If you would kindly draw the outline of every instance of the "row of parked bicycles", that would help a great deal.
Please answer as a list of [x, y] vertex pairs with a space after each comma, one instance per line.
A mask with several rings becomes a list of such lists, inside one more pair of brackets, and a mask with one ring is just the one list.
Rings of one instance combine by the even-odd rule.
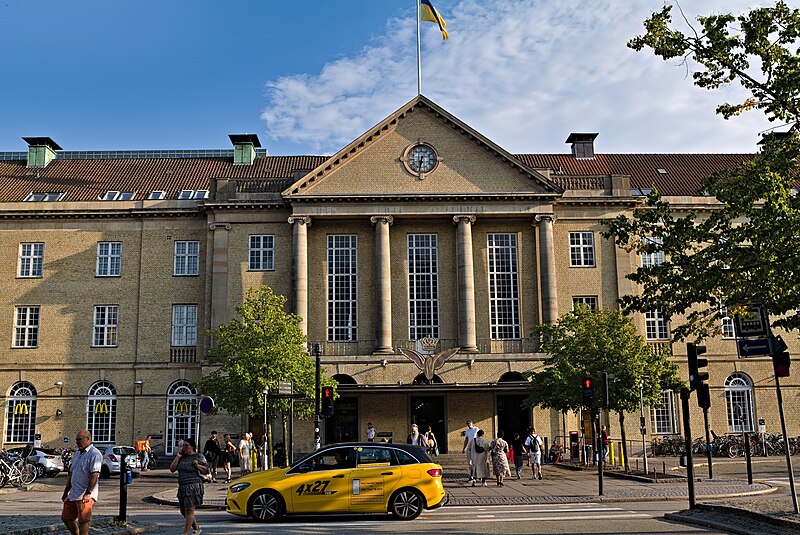
[[0, 449], [0, 489], [6, 485], [15, 486], [29, 485], [39, 477], [47, 476], [53, 477], [63, 470], [69, 470], [69, 464], [75, 451], [70, 448], [64, 448], [57, 450], [43, 450], [29, 446], [7, 450]]
[[[769, 456], [784, 455], [787, 447], [790, 455], [796, 455], [800, 450], [800, 437], [790, 438], [786, 441], [781, 434], [758, 434], [750, 433], [749, 438], [751, 455], [758, 455]], [[745, 455], [745, 440], [742, 434], [718, 435], [711, 431], [713, 438], [711, 442], [711, 452], [713, 456], [728, 457], [733, 458]], [[674, 435], [654, 439], [651, 444], [653, 456], [674, 456], [686, 453], [685, 441], [682, 436]], [[698, 437], [692, 443], [691, 448], [692, 454], [705, 455], [708, 449], [708, 445], [703, 437]]]

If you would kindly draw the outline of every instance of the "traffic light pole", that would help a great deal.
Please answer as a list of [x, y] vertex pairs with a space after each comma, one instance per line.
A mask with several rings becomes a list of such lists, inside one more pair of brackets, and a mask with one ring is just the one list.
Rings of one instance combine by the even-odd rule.
[[800, 514], [800, 510], [798, 507], [798, 500], [793, 471], [792, 462], [789, 450], [788, 435], [787, 435], [781, 388], [778, 374], [776, 372], [775, 377], [777, 400], [781, 425], [782, 435], [785, 441], [784, 450], [786, 460], [789, 479], [789, 483], [793, 504], [795, 514]]
[[601, 423], [599, 409], [595, 411], [593, 408], [593, 414], [596, 421], [595, 431], [596, 439], [596, 453], [598, 461], [598, 492], [601, 497], [603, 494], [603, 468], [604, 454], [603, 441], [601, 431]]
[[691, 445], [692, 441], [691, 427], [690, 424], [689, 403], [690, 393], [689, 389], [682, 388], [680, 394], [682, 405], [682, 415], [684, 427], [686, 449], [687, 469], [688, 493], [689, 505], [690, 509], [695, 509], [696, 505], [695, 499], [694, 476], [693, 458]]
[[[707, 459], [708, 469], [708, 475], [709, 479], [713, 479], [712, 456], [712, 449], [710, 439], [710, 430], [708, 414], [708, 407], [703, 407], [704, 420], [705, 432], [705, 438]], [[691, 449], [691, 443], [687, 443], [687, 449]]]
[[321, 365], [320, 358], [321, 352], [319, 343], [315, 343], [313, 347], [313, 352], [315, 356], [315, 402], [314, 425], [314, 450], [320, 449], [321, 445], [320, 428], [320, 414], [321, 410], [320, 405], [320, 369]]

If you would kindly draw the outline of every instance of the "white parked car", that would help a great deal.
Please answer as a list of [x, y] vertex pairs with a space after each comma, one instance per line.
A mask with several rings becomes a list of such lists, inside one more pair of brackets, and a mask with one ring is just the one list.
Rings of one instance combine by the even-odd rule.
[[[33, 465], [36, 470], [37, 478], [45, 476], [54, 477], [64, 470], [64, 465], [62, 457], [59, 453], [52, 449], [40, 448], [34, 448], [27, 454], [27, 463]], [[8, 450], [9, 454], [17, 457], [25, 452], [28, 447], [13, 448]]]
[[138, 477], [141, 470], [141, 463], [135, 448], [128, 446], [104, 446], [94, 445], [100, 451], [103, 456], [103, 464], [101, 468], [100, 477], [106, 479], [114, 475], [120, 474], [120, 458], [124, 451], [128, 470], [132, 472], [133, 477]]

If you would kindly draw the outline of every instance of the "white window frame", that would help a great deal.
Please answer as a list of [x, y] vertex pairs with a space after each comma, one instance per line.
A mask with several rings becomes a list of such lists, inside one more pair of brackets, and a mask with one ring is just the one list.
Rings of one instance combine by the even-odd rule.
[[[659, 250], [651, 253], [641, 253], [640, 256], [642, 267], [651, 267], [663, 264], [665, 260], [663, 250]], [[663, 242], [662, 238], [658, 237], [647, 237], [642, 240], [660, 246], [664, 243]]]
[[678, 433], [676, 401], [676, 397], [674, 391], [670, 390], [662, 390], [661, 405], [651, 407], [651, 422], [653, 435], [670, 435]]
[[274, 271], [275, 245], [275, 236], [268, 234], [249, 235], [248, 242], [248, 271]]
[[490, 336], [492, 340], [503, 340], [520, 339], [521, 333], [519, 274], [517, 235], [513, 233], [488, 233], [487, 238], [488, 290], [489, 300]]
[[651, 309], [645, 313], [645, 332], [647, 340], [659, 341], [668, 340], [670, 339], [669, 326], [661, 311], [657, 309]]
[[193, 195], [193, 199], [199, 200], [203, 200], [208, 199], [209, 194], [209, 190], [196, 190]]
[[358, 340], [358, 282], [357, 235], [349, 235], [333, 234], [327, 236], [327, 280], [328, 284], [327, 307], [327, 337], [329, 342], [353, 342]]
[[152, 190], [148, 195], [147, 200], [161, 200], [165, 199], [166, 195], [167, 192], [163, 190]]
[[97, 250], [96, 269], [96, 277], [119, 277], [121, 273], [122, 242], [112, 242], [98, 242]]
[[45, 246], [44, 242], [21, 242], [19, 249], [18, 277], [23, 278], [41, 278], [43, 274], [44, 248]]
[[409, 340], [416, 340], [426, 337], [439, 338], [439, 329], [438, 238], [437, 234], [407, 234], [409, 327]]
[[12, 343], [12, 347], [17, 348], [37, 348], [38, 344], [41, 313], [39, 305], [24, 305], [15, 307], [14, 324], [14, 335]]
[[595, 295], [591, 296], [588, 295], [584, 296], [572, 296], [572, 310], [574, 311], [578, 305], [584, 305], [588, 306], [591, 311], [597, 310], [599, 306], [598, 296]]
[[62, 200], [66, 196], [66, 192], [30, 192], [23, 200], [23, 202], [54, 202]]
[[596, 267], [596, 260], [594, 242], [594, 233], [591, 231], [574, 231], [569, 233], [570, 255], [570, 267]]
[[119, 311], [119, 305], [95, 305], [93, 312], [93, 328], [92, 347], [118, 347]]
[[167, 394], [166, 421], [167, 434], [165, 444], [165, 455], [175, 455], [179, 450], [181, 442], [187, 437], [191, 437], [198, 441], [200, 437], [196, 437], [198, 412], [197, 391], [188, 381], [177, 381], [169, 387]]
[[753, 399], [753, 382], [748, 376], [743, 373], [738, 372], [730, 375], [725, 381], [725, 390], [726, 410], [728, 426], [728, 432], [733, 433], [751, 432], [755, 431], [754, 423], [755, 419], [755, 415]]
[[[179, 240], [174, 242], [174, 257], [173, 276], [195, 276], [199, 275], [200, 242], [196, 240]], [[192, 251], [193, 247], [196, 251]]]
[[172, 308], [172, 325], [171, 346], [176, 347], [189, 347], [197, 345], [197, 310], [198, 308], [196, 304], [174, 304]]
[[100, 197], [100, 200], [107, 201], [111, 201], [116, 200], [120, 193], [120, 191], [110, 190]]
[[734, 339], [736, 338], [734, 318], [729, 315], [730, 310], [726, 304], [722, 304], [720, 307], [721, 335], [722, 339]]
[[193, 198], [194, 194], [194, 190], [181, 190], [178, 195], [178, 200], [189, 200]]
[[86, 427], [92, 438], [92, 442], [98, 444], [116, 444], [116, 427], [117, 393], [113, 384], [107, 381], [98, 381], [91, 386], [88, 392], [86, 411]]
[[5, 444], [16, 443], [29, 444], [33, 442], [36, 429], [37, 393], [36, 389], [30, 382], [21, 381], [16, 383], [11, 387], [6, 405], [6, 419]]

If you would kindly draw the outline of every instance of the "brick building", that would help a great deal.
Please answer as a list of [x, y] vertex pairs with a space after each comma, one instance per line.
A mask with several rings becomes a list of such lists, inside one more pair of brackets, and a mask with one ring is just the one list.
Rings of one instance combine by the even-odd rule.
[[[261, 423], [227, 415], [198, 416], [195, 382], [215, 364], [208, 360], [205, 330], [229, 320], [249, 287], [267, 285], [288, 299], [310, 341], [320, 343], [324, 369], [340, 381], [335, 417], [324, 424], [326, 442], [364, 438], [367, 422], [403, 441], [412, 421], [435, 429], [442, 451], [459, 451], [467, 417], [489, 432], [522, 430], [533, 422], [544, 436], [555, 437], [578, 427], [581, 416], [521, 409], [527, 388], [522, 373], [541, 368], [545, 355], [536, 351], [529, 334], [534, 323], [553, 321], [579, 301], [595, 307], [615, 307], [618, 298], [634, 290], [625, 275], [648, 259], [629, 255], [601, 237], [601, 220], [632, 210], [653, 186], [686, 210], [709, 210], [714, 200], [697, 193], [702, 180], [712, 172], [741, 162], [747, 155], [697, 154], [595, 154], [593, 134], [570, 134], [565, 154], [511, 154], [423, 96], [418, 96], [333, 156], [268, 156], [255, 135], [231, 135], [233, 151], [64, 152], [50, 137], [27, 138], [29, 152], [0, 154], [0, 324], [11, 342], [0, 348], [0, 391], [4, 397], [3, 446], [24, 443], [37, 436], [53, 447], [88, 425], [98, 443], [130, 443], [150, 433], [158, 450], [173, 453], [177, 438], [197, 432], [260, 432]], [[712, 392], [711, 427], [720, 434], [754, 427], [759, 416], [767, 419], [769, 431], [779, 432], [770, 359], [738, 360], [732, 337], [708, 341]], [[676, 395], [665, 391], [663, 407], [649, 409], [648, 433], [659, 435], [680, 432]], [[669, 345], [669, 326], [655, 313], [636, 319], [655, 351]], [[401, 347], [428, 353], [459, 347], [459, 352], [427, 371], [398, 352]], [[784, 384], [791, 434], [799, 433], [800, 393], [795, 372]], [[295, 450], [309, 451], [311, 423], [295, 423]], [[638, 418], [630, 418], [629, 437], [638, 438]], [[674, 347], [675, 359], [685, 365], [685, 349]], [[796, 351], [796, 337], [785, 336]]]

